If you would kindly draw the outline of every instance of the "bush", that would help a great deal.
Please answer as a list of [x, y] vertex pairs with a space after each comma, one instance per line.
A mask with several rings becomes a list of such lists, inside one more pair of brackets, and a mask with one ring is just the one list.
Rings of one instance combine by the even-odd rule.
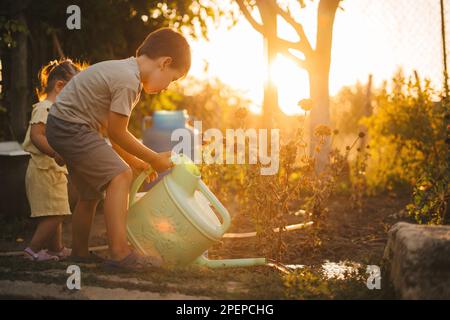
[[[321, 247], [320, 230], [327, 219], [328, 205], [331, 196], [336, 189], [340, 177], [347, 167], [347, 161], [349, 153], [362, 136], [356, 136], [353, 145], [348, 147], [344, 154], [333, 148], [329, 154], [329, 163], [322, 172], [317, 172], [315, 165], [316, 157], [328, 136], [339, 134], [323, 124], [317, 127], [314, 134], [318, 137], [319, 142], [313, 155], [309, 155], [308, 146], [304, 138], [304, 117], [297, 119], [301, 122], [295, 124], [297, 129], [293, 133], [288, 130], [281, 129], [280, 136], [279, 170], [275, 175], [261, 175], [260, 170], [262, 164], [224, 165], [213, 164], [202, 167], [202, 178], [226, 205], [236, 209], [234, 213], [244, 215], [252, 221], [257, 234], [257, 252], [277, 261], [282, 260], [288, 245], [285, 239], [285, 227], [292, 216], [298, 216], [296, 223], [313, 221], [313, 229], [305, 246], [314, 251]], [[247, 116], [237, 115], [234, 126], [244, 129], [248, 127], [247, 112]], [[277, 228], [282, 232], [274, 232]], [[235, 112], [241, 113], [241, 108]]]
[[447, 166], [446, 124], [444, 119], [445, 109], [443, 101], [437, 100], [437, 93], [431, 88], [430, 82], [426, 80], [423, 87], [419, 77], [406, 79], [400, 71], [392, 80], [392, 91], [388, 93], [388, 87], [386, 82], [376, 98], [374, 114], [370, 117], [363, 120], [364, 124], [368, 126], [371, 149], [371, 158], [368, 171], [368, 182], [370, 187], [377, 189], [393, 189], [400, 186], [406, 186], [410, 188], [416, 184], [421, 177], [427, 174], [438, 176], [442, 169]]
[[392, 80], [390, 93], [386, 82], [376, 98], [375, 113], [370, 117], [363, 120], [369, 130], [371, 149], [371, 157], [368, 170], [368, 185], [374, 190], [391, 190], [405, 187], [409, 190], [413, 189], [413, 202], [407, 207], [408, 211], [420, 223], [444, 223], [449, 195], [449, 168], [448, 145], [448, 105], [432, 88], [428, 79], [422, 82], [416, 72], [414, 77], [406, 79], [400, 71]]

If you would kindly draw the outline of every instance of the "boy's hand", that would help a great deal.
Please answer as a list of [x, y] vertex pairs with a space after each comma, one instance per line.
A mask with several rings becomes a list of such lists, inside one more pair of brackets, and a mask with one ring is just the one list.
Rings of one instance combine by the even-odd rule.
[[[134, 178], [136, 178], [140, 173], [149, 169], [150, 169], [151, 166], [147, 163], [141, 160], [136, 158], [136, 159], [131, 165], [130, 163], [131, 170], [132, 168]], [[146, 182], [149, 183], [157, 179], [158, 175], [156, 171], [153, 171], [147, 178]]]
[[158, 172], [162, 172], [167, 170], [174, 166], [174, 164], [171, 160], [170, 158], [173, 152], [169, 151], [167, 152], [162, 152], [157, 154], [151, 164], [152, 167]]

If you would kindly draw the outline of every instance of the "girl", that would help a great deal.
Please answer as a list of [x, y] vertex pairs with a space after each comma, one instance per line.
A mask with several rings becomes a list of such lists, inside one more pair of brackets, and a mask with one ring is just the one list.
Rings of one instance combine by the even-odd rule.
[[26, 191], [31, 210], [31, 217], [38, 219], [38, 224], [29, 246], [24, 251], [25, 256], [31, 260], [38, 261], [57, 260], [70, 256], [70, 249], [65, 248], [62, 244], [62, 224], [64, 216], [71, 215], [68, 200], [66, 170], [63, 159], [49, 146], [46, 136], [46, 123], [49, 109], [67, 82], [81, 70], [78, 66], [68, 59], [59, 62], [53, 61], [41, 69], [39, 76], [41, 84], [41, 90], [38, 94], [40, 102], [33, 106], [32, 115], [23, 146], [31, 155], [26, 174]]

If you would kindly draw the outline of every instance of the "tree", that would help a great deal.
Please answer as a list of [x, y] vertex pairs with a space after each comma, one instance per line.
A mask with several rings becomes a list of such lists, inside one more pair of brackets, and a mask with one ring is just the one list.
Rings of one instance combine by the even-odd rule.
[[263, 126], [271, 128], [274, 117], [277, 113], [278, 109], [278, 94], [276, 86], [272, 80], [272, 72], [270, 65], [275, 59], [279, 51], [278, 44], [275, 42], [278, 40], [277, 35], [277, 16], [273, 14], [273, 7], [269, 1], [256, 0], [255, 3], [260, 13], [262, 24], [258, 24], [253, 18], [242, 0], [238, 0], [237, 3], [247, 19], [256, 30], [262, 34], [264, 40], [267, 69], [267, 81], [264, 88], [264, 96], [262, 109], [263, 113]]
[[[331, 54], [332, 36], [335, 14], [341, 0], [320, 0], [318, 5], [317, 26], [316, 47], [313, 48], [304, 30], [303, 25], [294, 18], [289, 9], [289, 6], [283, 8], [274, 0], [256, 0], [249, 2], [244, 2], [244, 0], [236, 0], [242, 12], [253, 28], [264, 36], [269, 44], [267, 48], [277, 48], [271, 50], [270, 58], [273, 58], [275, 50], [289, 57], [308, 72], [310, 87], [310, 95], [313, 105], [310, 122], [310, 135], [311, 139], [310, 148], [310, 153], [314, 152], [317, 141], [314, 134], [314, 129], [320, 124], [330, 125], [329, 96], [329, 74], [331, 59]], [[275, 28], [274, 32], [271, 26], [266, 24], [269, 11], [272, 15], [272, 19], [276, 19], [276, 16], [280, 16], [289, 24], [293, 27], [299, 38], [297, 42], [288, 41], [277, 36]], [[319, 172], [327, 162], [330, 146], [330, 142], [328, 139], [319, 153], [317, 167]], [[273, 101], [276, 97], [273, 93], [266, 90], [265, 94], [270, 96], [265, 102], [270, 101], [270, 104], [264, 104], [263, 108], [270, 109], [262, 111], [272, 117], [273, 109], [276, 105]], [[251, 7], [255, 7], [259, 10], [262, 20], [262, 24], [257, 22], [251, 14]], [[289, 50], [295, 50], [304, 56], [304, 58], [300, 58]], [[299, 0], [301, 7], [305, 6], [304, 0]]]
[[[29, 85], [28, 70], [28, 61], [27, 57], [28, 47], [27, 37], [26, 18], [23, 11], [30, 2], [27, 0], [20, 1], [6, 1], [1, 3], [0, 8], [0, 49], [1, 71], [2, 75], [1, 80], [1, 100], [2, 115], [6, 110], [7, 122], [8, 132], [14, 139], [18, 139], [13, 128], [22, 128], [27, 124], [26, 114], [28, 102]], [[9, 105], [13, 105], [15, 108], [4, 108], [5, 100], [10, 102]], [[3, 92], [5, 88], [9, 89], [9, 95], [5, 96]], [[19, 137], [22, 138], [25, 133], [23, 129]], [[7, 72], [11, 75], [8, 77], [4, 77]], [[5, 132], [1, 132], [0, 136], [5, 136]], [[3, 53], [9, 53], [6, 57]]]

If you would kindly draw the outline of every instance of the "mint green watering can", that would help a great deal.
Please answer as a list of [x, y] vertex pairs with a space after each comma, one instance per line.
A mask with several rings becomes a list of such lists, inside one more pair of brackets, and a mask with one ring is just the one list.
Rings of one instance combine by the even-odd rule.
[[[138, 190], [150, 172], [144, 172], [134, 180], [130, 193], [130, 202], [127, 223], [127, 230], [129, 241], [142, 255], [161, 256], [166, 267], [175, 267], [186, 266], [193, 263], [213, 268], [224, 267], [236, 267], [262, 265], [266, 264], [266, 258], [209, 260], [202, 254], [214, 244], [219, 242], [230, 225], [230, 217], [228, 212], [200, 178], [200, 172], [198, 168], [186, 155], [176, 154], [171, 158], [175, 165], [171, 172], [140, 198], [136, 197]], [[212, 208], [216, 210], [221, 219], [219, 220]]]

